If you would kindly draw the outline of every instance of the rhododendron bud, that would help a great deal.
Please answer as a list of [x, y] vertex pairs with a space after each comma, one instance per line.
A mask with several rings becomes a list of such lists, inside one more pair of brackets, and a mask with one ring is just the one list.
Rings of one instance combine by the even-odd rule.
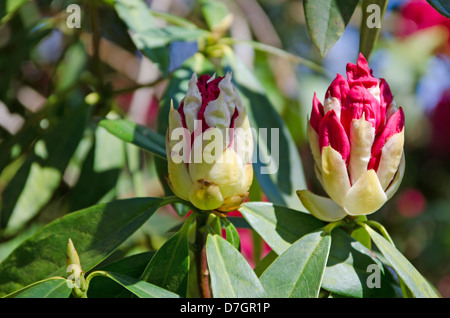
[[168, 179], [169, 185], [174, 193], [181, 198], [189, 201], [201, 210], [216, 210], [222, 212], [228, 212], [237, 209], [246, 198], [253, 178], [252, 158], [253, 148], [253, 139], [247, 115], [241, 100], [232, 83], [230, 72], [223, 77], [203, 75], [199, 77], [194, 73], [188, 84], [188, 91], [177, 110], [171, 105], [169, 117], [169, 126], [166, 138], [166, 147], [168, 163]]
[[375, 79], [364, 56], [360, 54], [356, 65], [349, 63], [347, 67], [347, 79], [338, 74], [327, 90], [323, 104], [314, 93], [312, 110], [308, 128], [308, 137], [315, 162], [315, 173], [331, 199], [318, 196], [306, 190], [302, 190], [297, 192], [304, 206], [317, 218], [327, 221], [333, 221], [341, 219], [347, 215], [366, 215], [377, 211], [396, 191], [402, 179], [405, 165], [403, 152], [405, 119], [402, 108], [397, 108], [387, 82], [383, 79]]

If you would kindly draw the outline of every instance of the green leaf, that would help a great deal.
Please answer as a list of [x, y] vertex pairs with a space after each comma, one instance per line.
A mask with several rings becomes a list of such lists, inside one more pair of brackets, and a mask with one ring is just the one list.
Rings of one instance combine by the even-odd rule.
[[167, 202], [162, 198], [137, 198], [114, 201], [106, 204], [101, 204], [69, 214], [50, 223], [26, 240], [7, 257], [0, 265], [0, 296], [14, 291], [37, 281], [54, 276], [67, 276], [66, 270], [65, 257], [68, 239], [71, 238], [79, 254], [83, 270], [87, 272], [102, 261], [141, 226], [145, 223], [148, 219], [161, 205]]
[[316, 298], [318, 297], [330, 249], [331, 239], [330, 235], [322, 235], [322, 232], [315, 232], [303, 236], [276, 259], [264, 272], [260, 278], [262, 284], [266, 292], [266, 297], [277, 298]]
[[226, 240], [230, 243], [239, 251], [240, 251], [240, 240], [239, 235], [236, 228], [235, 227], [227, 218], [223, 218], [221, 219], [224, 225], [226, 237]]
[[27, 2], [27, 0], [5, 0], [7, 1], [2, 1], [2, 3], [0, 6], [0, 24], [2, 24], [6, 22], [21, 6]]
[[262, 297], [264, 293], [263, 287], [255, 273], [242, 255], [229, 242], [217, 235], [208, 235], [206, 245], [206, 249], [208, 265], [211, 277], [211, 288], [215, 298], [253, 298]]
[[189, 217], [185, 222], [182, 228], [165, 242], [156, 253], [148, 264], [146, 268], [141, 276], [141, 280], [151, 283], [178, 294], [182, 296], [186, 296], [188, 274], [189, 270], [189, 259], [188, 231], [193, 217]]
[[304, 212], [294, 210], [284, 207], [265, 202], [250, 202], [244, 204], [239, 210], [251, 226], [267, 243], [279, 256], [296, 241], [303, 236], [309, 233], [314, 232], [323, 227], [325, 223]]
[[[61, 181], [64, 172], [82, 137], [90, 115], [90, 107], [82, 103], [72, 107], [65, 105], [67, 109], [63, 109], [64, 115], [42, 138], [35, 143], [34, 148], [2, 193], [1, 203], [1, 222], [0, 227], [7, 228], [12, 231], [19, 229], [28, 221], [33, 218], [50, 199]], [[55, 106], [64, 107], [61, 103]]]
[[[355, 240], [342, 230], [338, 228], [331, 232], [332, 243], [322, 286], [325, 289], [341, 296], [358, 298], [395, 297], [399, 297], [399, 288], [398, 284], [383, 264], [373, 253], [360, 243]], [[368, 281], [372, 281], [372, 275], [374, 268], [379, 276], [379, 286], [371, 288], [369, 286]]]
[[297, 190], [307, 188], [301, 160], [297, 148], [287, 127], [268, 99], [262, 86], [252, 72], [233, 54], [229, 52], [226, 56], [225, 62], [231, 67], [236, 87], [239, 92], [247, 111], [251, 126], [258, 132], [258, 136], [262, 137], [261, 132], [266, 131], [267, 138], [260, 138], [254, 141], [255, 145], [254, 151], [258, 153], [257, 162], [253, 164], [254, 172], [261, 187], [270, 201], [278, 205], [283, 205], [292, 208], [297, 208], [301, 209], [302, 205], [296, 193]]
[[351, 232], [350, 236], [359, 242], [368, 249], [370, 250], [371, 248], [371, 239], [369, 233], [362, 227], [358, 227]]
[[202, 13], [208, 26], [210, 30], [213, 30], [220, 25], [223, 21], [229, 14], [228, 9], [224, 2], [216, 0], [201, 0], [200, 3]]
[[304, 0], [304, 10], [308, 31], [311, 36], [313, 42], [318, 49], [321, 56], [324, 57], [339, 39], [343, 33], [359, 1], [360, 0]]
[[196, 28], [187, 28], [175, 26], [170, 26], [158, 28], [157, 24], [148, 7], [144, 1], [136, 0], [115, 0], [115, 8], [119, 16], [125, 23], [132, 32], [131, 38], [138, 49], [158, 66], [164, 77], [168, 74], [169, 66], [169, 56], [168, 43], [175, 41], [189, 41], [196, 40], [209, 34], [207, 31]]
[[[396, 296], [395, 283], [384, 270], [383, 264], [365, 247], [340, 229], [334, 229], [331, 234], [332, 242], [324, 277], [322, 287], [337, 294], [349, 297], [389, 297]], [[288, 249], [292, 244], [305, 235], [317, 231], [327, 223], [320, 221], [309, 214], [264, 202], [250, 202], [245, 204], [239, 210], [255, 231], [259, 233], [276, 254], [280, 255]], [[381, 272], [381, 288], [368, 289], [366, 282], [371, 273], [366, 270], [371, 263], [377, 265]]]
[[[376, 21], [372, 21], [372, 16], [378, 18], [380, 25], [387, 8], [388, 0], [364, 0], [362, 3], [362, 18], [360, 30], [360, 37], [359, 50], [368, 60], [374, 47], [378, 37], [381, 27], [381, 25], [377, 27], [369, 27]], [[375, 5], [375, 7], [367, 7], [371, 5]]]
[[117, 273], [111, 272], [95, 272], [90, 275], [103, 275], [113, 280], [127, 289], [134, 294], [140, 298], [179, 298], [178, 295], [166, 290], [162, 288], [141, 280], [139, 280], [129, 276]]
[[87, 56], [86, 49], [83, 43], [81, 42], [76, 42], [69, 47], [65, 53], [63, 61], [59, 64], [56, 70], [55, 83], [55, 90], [59, 92], [67, 92], [74, 88], [80, 81], [80, 77], [85, 68], [85, 65], [87, 61]]
[[34, 283], [18, 291], [13, 293], [6, 296], [8, 298], [64, 298], [68, 298], [72, 290], [67, 286], [67, 282], [65, 278], [59, 277], [53, 277], [51, 278]]
[[448, 18], [450, 18], [450, 3], [446, 0], [427, 0], [428, 3], [442, 15]]
[[438, 298], [439, 296], [428, 282], [400, 252], [390, 243], [383, 237], [368, 226], [366, 225], [365, 227], [374, 242], [385, 258], [391, 265], [415, 297], [420, 298]]
[[126, 119], [120, 119], [112, 120], [104, 119], [99, 122], [99, 125], [118, 138], [126, 142], [131, 143], [164, 159], [166, 159], [165, 144], [164, 136], [157, 133], [144, 126], [139, 125]]
[[[137, 279], [139, 279], [151, 259], [155, 253], [153, 252], [142, 252], [144, 253], [135, 254], [124, 258], [104, 266], [99, 266], [100, 271], [112, 272], [122, 274]], [[124, 287], [119, 285], [108, 278], [99, 276], [89, 284], [88, 295], [87, 293], [88, 298], [102, 298], [125, 297], [130, 297], [130, 292], [124, 289]]]
[[[68, 211], [78, 210], [99, 203], [102, 198], [112, 190], [114, 195], [114, 189], [116, 186], [119, 176], [125, 165], [125, 143], [111, 134], [102, 127], [97, 126], [94, 132], [90, 131], [88, 136], [80, 144], [79, 148], [73, 157], [78, 156], [78, 152], [88, 152], [84, 159], [81, 158], [73, 158], [72, 165], [68, 165], [74, 175], [78, 169], [79, 173], [78, 179], [68, 195], [65, 197]], [[89, 187], [90, 191], [86, 191]]]
[[272, 249], [263, 259], [259, 261], [259, 262], [254, 269], [255, 274], [259, 277], [263, 274], [266, 269], [277, 259], [278, 256]]

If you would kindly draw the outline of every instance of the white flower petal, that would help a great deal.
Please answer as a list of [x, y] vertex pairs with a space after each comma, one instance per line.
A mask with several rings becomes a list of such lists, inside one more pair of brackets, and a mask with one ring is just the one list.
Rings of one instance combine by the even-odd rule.
[[376, 211], [387, 201], [387, 197], [380, 184], [377, 176], [374, 170], [372, 169], [366, 171], [350, 189], [345, 197], [343, 206], [346, 212], [351, 215], [364, 215], [372, 213]]
[[321, 168], [323, 183], [324, 187], [329, 196], [339, 205], [343, 206], [343, 201], [348, 192], [350, 188], [350, 181], [348, 176], [347, 169], [346, 165], [340, 153], [333, 149], [330, 145], [322, 148], [322, 154], [321, 158], [322, 164], [322, 170]]
[[372, 147], [375, 137], [375, 129], [370, 122], [365, 120], [365, 116], [364, 114], [359, 120], [353, 119], [351, 124], [350, 133], [350, 141], [351, 149], [349, 165], [349, 172], [352, 184], [355, 184], [360, 177], [367, 171], [367, 167], [369, 162], [371, 158], [371, 151]]
[[307, 190], [301, 190], [296, 192], [303, 205], [312, 215], [319, 219], [327, 222], [331, 222], [339, 220], [343, 218], [347, 215], [340, 205], [330, 199], [316, 195]]
[[381, 153], [380, 162], [377, 171], [377, 175], [380, 181], [380, 183], [383, 189], [387, 188], [398, 169], [403, 152], [404, 138], [404, 128], [401, 132], [396, 134], [389, 137], [382, 149]]

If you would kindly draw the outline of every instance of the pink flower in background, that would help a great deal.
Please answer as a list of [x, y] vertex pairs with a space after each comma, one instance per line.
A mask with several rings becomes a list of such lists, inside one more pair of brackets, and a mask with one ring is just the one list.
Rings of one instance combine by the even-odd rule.
[[420, 190], [416, 189], [406, 189], [401, 192], [398, 196], [396, 203], [397, 208], [399, 213], [404, 216], [410, 218], [416, 217], [424, 212], [426, 205], [426, 200], [424, 196]]
[[450, 19], [443, 16], [438, 12], [425, 0], [413, 0], [407, 2], [401, 7], [400, 11], [402, 18], [399, 22], [398, 29], [398, 35], [402, 37], [410, 35], [419, 30], [440, 25], [446, 28], [449, 32], [448, 42], [450, 43]]
[[447, 89], [443, 94], [438, 104], [433, 110], [430, 115], [431, 127], [431, 134], [430, 147], [433, 154], [440, 157], [445, 158], [450, 157], [450, 126], [448, 120], [450, 117], [450, 89]]

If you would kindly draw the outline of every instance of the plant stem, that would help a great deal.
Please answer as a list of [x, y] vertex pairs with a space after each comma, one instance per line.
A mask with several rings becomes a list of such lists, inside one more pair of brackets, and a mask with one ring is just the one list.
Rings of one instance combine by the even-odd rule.
[[208, 212], [198, 212], [196, 219], [197, 222], [196, 227], [195, 243], [196, 249], [197, 275], [201, 298], [211, 298], [210, 279], [209, 271], [207, 262], [206, 249], [206, 240], [208, 231], [207, 231], [202, 227], [206, 226], [208, 216]]

